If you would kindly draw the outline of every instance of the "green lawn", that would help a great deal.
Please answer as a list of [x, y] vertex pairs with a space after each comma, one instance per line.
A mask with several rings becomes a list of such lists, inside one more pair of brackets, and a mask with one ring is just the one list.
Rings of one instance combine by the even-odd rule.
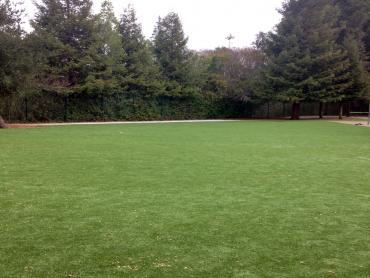
[[370, 129], [321, 121], [248, 121], [242, 122], [141, 125], [79, 126], [0, 130], [0, 277], [261, 277], [370, 277]]

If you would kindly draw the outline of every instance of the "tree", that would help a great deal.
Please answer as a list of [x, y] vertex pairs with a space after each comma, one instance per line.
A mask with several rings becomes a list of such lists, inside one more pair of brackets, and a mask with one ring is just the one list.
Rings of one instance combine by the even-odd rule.
[[162, 72], [167, 81], [167, 90], [173, 95], [188, 95], [193, 93], [197, 90], [194, 85], [191, 73], [191, 61], [192, 53], [188, 50], [187, 45], [188, 39], [185, 35], [183, 29], [179, 16], [175, 13], [169, 13], [165, 18], [159, 18], [153, 34], [154, 46], [154, 53], [159, 64]]
[[226, 48], [219, 48], [206, 54], [210, 61], [208, 70], [210, 73], [209, 85], [217, 92], [221, 92], [225, 96], [232, 99], [243, 102], [250, 101], [258, 96], [260, 92], [257, 88], [257, 84], [260, 80], [259, 79], [260, 69], [265, 62], [265, 58], [263, 54], [260, 50], [253, 48], [232, 49]]
[[227, 90], [227, 83], [225, 75], [223, 69], [224, 59], [225, 55], [224, 54], [225, 52], [220, 49], [210, 50], [200, 52], [199, 55], [204, 58], [204, 63], [206, 66], [206, 70], [205, 83], [202, 89], [206, 91], [214, 93], [220, 96], [226, 96]]
[[[5, 95], [12, 96], [10, 95], [25, 93], [31, 85], [29, 76], [30, 74], [30, 64], [29, 57], [26, 52], [23, 37], [23, 31], [20, 27], [22, 11], [16, 5], [12, 5], [9, 0], [0, 1], [0, 78], [0, 95], [5, 96]], [[3, 119], [0, 114], [0, 128], [6, 127], [5, 121]]]
[[35, 54], [38, 58], [40, 66], [40, 71], [38, 75], [38, 83], [41, 90], [49, 92], [55, 92], [66, 96], [72, 93], [81, 92], [84, 88], [84, 82], [85, 82], [91, 67], [92, 60], [88, 51], [94, 42], [95, 19], [91, 12], [92, 1], [88, 0], [42, 0], [41, 4], [36, 4], [38, 11], [32, 23], [34, 29], [32, 36], [34, 43]]
[[100, 13], [96, 16], [95, 25], [95, 29], [92, 42], [87, 52], [86, 59], [89, 59], [84, 63], [89, 64], [85, 85], [84, 85], [86, 92], [95, 92], [103, 96], [110, 93], [120, 91], [124, 88], [124, 80], [127, 72], [125, 62], [125, 52], [121, 44], [121, 37], [119, 31], [119, 25], [114, 13], [112, 4], [109, 0], [105, 0], [102, 4]]
[[124, 11], [119, 24], [119, 30], [121, 37], [121, 42], [124, 52], [125, 52], [124, 63], [127, 69], [127, 75], [125, 79], [126, 90], [132, 98], [139, 94], [149, 95], [151, 94], [155, 95], [160, 94], [163, 90], [163, 84], [158, 65], [156, 63], [152, 54], [150, 44], [144, 37], [141, 26], [137, 21], [136, 12], [132, 6], [128, 6]]
[[[356, 97], [370, 99], [370, 69], [369, 65], [370, 53], [370, 1], [354, 0], [335, 0], [334, 2], [340, 11], [340, 19], [345, 26], [340, 35], [339, 43], [341, 43], [349, 53], [351, 65], [351, 74], [353, 81], [353, 85], [349, 91]], [[348, 99], [352, 101], [353, 97]]]
[[334, 0], [333, 2], [336, 7], [340, 10], [340, 21], [344, 22], [346, 28], [342, 30], [342, 37], [346, 35], [350, 35], [360, 43], [362, 43], [367, 34], [367, 30], [366, 27], [370, 20], [369, 16], [370, 10], [370, 5], [369, 1], [357, 0]]
[[349, 69], [350, 65], [348, 54], [337, 42], [338, 37], [341, 30], [339, 26], [339, 12], [329, 1], [321, 0], [292, 1], [284, 3], [281, 13], [283, 17], [282, 22], [277, 26], [276, 33], [260, 36], [257, 44], [264, 48], [268, 58], [268, 66], [265, 71], [265, 77], [270, 91], [276, 99], [292, 103], [292, 119], [299, 119], [299, 110], [300, 102], [305, 101], [334, 102], [342, 102], [346, 97], [346, 93], [351, 84]]
[[339, 118], [342, 119], [343, 109], [343, 100], [348, 102], [361, 99], [369, 99], [370, 95], [368, 75], [365, 64], [362, 57], [363, 54], [359, 48], [359, 46], [354, 38], [348, 35], [342, 43], [348, 54], [349, 58], [349, 76], [351, 83], [349, 87], [344, 92], [345, 96], [342, 101], [340, 107]]
[[343, 102], [353, 93], [349, 90], [353, 83], [353, 79], [351, 79], [351, 61], [348, 51], [342, 45], [338, 44], [339, 37], [344, 28], [343, 24], [340, 20], [340, 12], [338, 8], [332, 5], [331, 1], [323, 1], [318, 3], [306, 3], [308, 11], [306, 21], [307, 22], [305, 32], [308, 34], [306, 38], [310, 49], [310, 53], [312, 61], [311, 75], [315, 83], [310, 87], [311, 93], [308, 100], [316, 101], [320, 102], [320, 119], [322, 116], [322, 103], [333, 102], [340, 102], [339, 118], [342, 118], [343, 108]]

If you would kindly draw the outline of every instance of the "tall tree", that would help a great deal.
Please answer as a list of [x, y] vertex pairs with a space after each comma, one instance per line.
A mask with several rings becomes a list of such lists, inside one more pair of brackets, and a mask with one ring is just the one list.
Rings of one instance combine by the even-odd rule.
[[338, 26], [339, 18], [339, 13], [329, 0], [297, 0], [292, 0], [284, 3], [281, 13], [283, 17], [282, 21], [277, 27], [276, 32], [265, 36], [261, 36], [257, 45], [267, 48], [266, 52], [269, 58], [269, 65], [265, 71], [266, 80], [274, 97], [280, 100], [293, 103], [292, 108], [292, 119], [299, 119], [299, 107], [301, 101], [340, 102], [346, 98], [346, 92], [351, 84], [349, 69], [350, 65], [348, 54], [337, 42], [338, 37], [341, 30]]
[[119, 30], [121, 37], [121, 42], [124, 52], [125, 52], [124, 63], [127, 68], [127, 74], [125, 80], [126, 90], [133, 98], [139, 94], [149, 95], [150, 94], [159, 94], [163, 89], [163, 85], [161, 81], [162, 77], [160, 75], [159, 68], [155, 61], [151, 51], [150, 43], [146, 40], [143, 34], [141, 25], [138, 23], [135, 10], [132, 6], [128, 6], [122, 15], [119, 24]]
[[92, 59], [90, 56], [89, 50], [94, 42], [95, 18], [92, 14], [91, 9], [93, 3], [89, 0], [42, 0], [42, 3], [36, 5], [38, 10], [32, 24], [34, 29], [32, 36], [34, 42], [35, 54], [39, 58], [40, 70], [38, 77], [38, 82], [41, 90], [67, 95], [73, 93], [80, 92], [86, 89], [84, 85], [92, 64]]
[[354, 0], [335, 0], [334, 2], [340, 11], [340, 20], [346, 26], [342, 30], [339, 41], [346, 49], [350, 55], [351, 67], [351, 73], [353, 81], [353, 85], [349, 91], [353, 96], [370, 99], [370, 1]]
[[[0, 96], [10, 96], [15, 94], [26, 93], [30, 86], [30, 80], [29, 76], [30, 72], [30, 57], [26, 51], [23, 36], [23, 31], [21, 28], [21, 19], [22, 11], [17, 6], [12, 4], [9, 0], [0, 1], [0, 80]], [[4, 121], [0, 114], [0, 128], [6, 126]]]
[[187, 47], [188, 38], [185, 35], [179, 16], [175, 13], [170, 13], [163, 18], [159, 18], [153, 34], [154, 44], [154, 52], [163, 74], [167, 80], [168, 90], [173, 94], [188, 94], [193, 92], [194, 86], [191, 74], [191, 53]]
[[113, 6], [109, 0], [105, 0], [102, 4], [100, 13], [96, 15], [95, 27], [95, 31], [93, 35], [93, 42], [90, 46], [85, 57], [90, 65], [85, 85], [86, 91], [99, 93], [102, 97], [105, 94], [117, 92], [123, 90], [125, 76], [127, 72], [125, 62], [125, 53], [122, 47], [118, 21], [114, 15]]

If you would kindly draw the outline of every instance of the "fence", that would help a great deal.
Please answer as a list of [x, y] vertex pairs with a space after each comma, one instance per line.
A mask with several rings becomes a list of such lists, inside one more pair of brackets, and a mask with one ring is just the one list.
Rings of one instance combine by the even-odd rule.
[[[270, 102], [264, 103], [247, 103], [211, 94], [207, 94], [191, 97], [174, 97], [120, 94], [101, 95], [91, 94], [78, 94], [66, 96], [48, 93], [27, 96], [0, 96], [0, 114], [9, 122], [31, 122], [64, 121], [95, 121], [118, 120], [162, 120], [228, 118], [272, 118], [289, 117], [291, 113], [291, 105], [287, 103]], [[301, 103], [301, 116], [319, 115], [319, 103]], [[345, 105], [345, 114], [348, 114], [351, 108], [360, 111], [367, 109], [367, 103], [353, 102]], [[339, 105], [335, 103], [324, 104], [324, 115], [338, 115]]]

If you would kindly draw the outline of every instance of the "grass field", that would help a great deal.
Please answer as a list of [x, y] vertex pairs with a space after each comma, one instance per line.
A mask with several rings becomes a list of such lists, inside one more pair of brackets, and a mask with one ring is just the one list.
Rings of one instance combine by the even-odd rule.
[[370, 277], [370, 129], [321, 121], [250, 121], [246, 122], [142, 125], [80, 126], [0, 130], [0, 277]]

